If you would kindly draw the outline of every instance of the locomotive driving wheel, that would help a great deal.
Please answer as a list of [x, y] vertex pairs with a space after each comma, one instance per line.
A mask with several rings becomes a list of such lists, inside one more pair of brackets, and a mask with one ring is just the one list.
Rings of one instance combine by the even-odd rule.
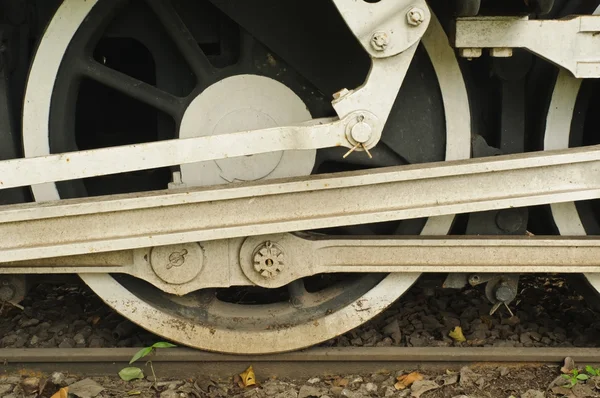
[[[219, 2], [180, 0], [63, 0], [58, 7], [39, 44], [30, 71], [23, 111], [23, 142], [26, 157], [166, 139], [218, 134], [298, 123], [317, 117], [335, 116], [330, 100], [333, 92], [365, 80], [370, 61], [329, 2], [309, 2], [307, 15], [319, 14], [323, 20], [332, 21], [326, 26], [309, 25], [317, 32], [255, 32], [216, 6]], [[113, 309], [146, 329], [178, 343], [211, 351], [249, 354], [287, 351], [313, 345], [345, 332], [372, 318], [398, 299], [417, 279], [420, 274], [317, 275], [295, 281], [283, 288], [273, 289], [242, 286], [198, 290], [182, 296], [170, 295], [144, 281], [122, 274], [81, 274], [81, 278]], [[390, 115], [380, 143], [372, 150], [373, 160], [359, 152], [345, 158], [343, 148], [308, 151], [286, 151], [103, 177], [35, 186], [31, 187], [36, 201], [163, 189], [173, 186], [221, 185], [246, 181], [466, 158], [470, 156], [470, 117], [466, 89], [459, 65], [440, 22], [434, 16], [418, 49]], [[316, 232], [337, 235], [448, 234], [454, 217], [435, 218], [330, 229]], [[337, 44], [323, 53], [278, 52], [282, 47], [294, 49], [293, 44], [309, 45], [314, 36]], [[301, 19], [302, 1], [289, 2], [290, 20]], [[269, 35], [278, 39], [278, 46], [269, 41]], [[228, 247], [233, 254], [239, 247]]]
[[[591, 145], [596, 145], [600, 143], [600, 137], [597, 133], [598, 114], [597, 109], [600, 104], [599, 83], [597, 79], [577, 79], [569, 72], [563, 69], [554, 71], [554, 80], [552, 85], [542, 134], [543, 140], [543, 150], [563, 149]], [[558, 233], [562, 235], [600, 235], [600, 201], [596, 200], [559, 203], [550, 205], [551, 214]], [[600, 14], [600, 2], [596, 0], [587, 2], [565, 2], [560, 14]], [[596, 273], [589, 273], [584, 275], [591, 286], [600, 294], [600, 276]], [[591, 300], [595, 307], [599, 305], [596, 297]], [[581, 287], [586, 288], [585, 284]]]

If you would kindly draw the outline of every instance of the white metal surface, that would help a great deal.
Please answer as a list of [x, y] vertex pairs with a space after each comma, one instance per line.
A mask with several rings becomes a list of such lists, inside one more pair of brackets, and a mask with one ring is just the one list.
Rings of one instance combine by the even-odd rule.
[[395, 167], [363, 171], [235, 185], [218, 189], [212, 187], [59, 201], [43, 205], [31, 204], [7, 206], [0, 213], [0, 236], [8, 238], [0, 240], [0, 255], [8, 261], [49, 257], [238, 237], [433, 216], [590, 199], [600, 197], [600, 148], [595, 146], [552, 152], [543, 152]]
[[[76, 179], [191, 163], [288, 150], [311, 150], [322, 148], [341, 146], [351, 147], [346, 137], [346, 124], [358, 116], [351, 114], [342, 120], [333, 122], [325, 118], [322, 125], [313, 122], [308, 126], [288, 126], [218, 135], [169, 140], [43, 156], [0, 161], [0, 189]], [[379, 125], [373, 128], [383, 128]]]
[[[566, 70], [560, 70], [553, 89], [551, 101], [546, 118], [546, 123], [544, 135], [544, 149], [548, 150], [568, 148], [571, 131], [571, 124], [578, 94], [581, 88], [582, 80], [575, 78]], [[560, 234], [565, 235], [578, 236], [587, 234], [574, 202], [555, 203], [550, 206], [555, 224]], [[600, 274], [587, 273], [585, 276], [595, 289], [600, 293]], [[595, 16], [600, 14], [600, 6], [594, 12]]]
[[308, 235], [276, 234], [237, 239], [205, 242], [200, 245], [192, 243], [115, 252], [99, 253], [0, 264], [0, 274], [41, 273], [126, 273], [147, 281], [165, 292], [181, 296], [200, 289], [252, 285], [268, 288], [279, 288], [299, 279], [319, 274], [336, 273], [411, 273], [415, 272], [516, 273], [547, 272], [600, 274], [600, 239], [584, 237], [576, 238], [513, 236], [504, 237], [458, 236], [441, 238], [410, 236], [395, 237], [387, 236], [371, 236], [367, 239], [342, 237], [328, 237]]
[[479, 17], [458, 18], [456, 22], [455, 48], [496, 48], [500, 49], [511, 48], [524, 48], [570, 71], [577, 78], [596, 78], [600, 77], [600, 26], [600, 16], [592, 15], [584, 15], [555, 20], [529, 20], [525, 17]]
[[[427, 29], [431, 16], [427, 3], [423, 0], [402, 0], [373, 2], [359, 1], [333, 0], [338, 10], [351, 30], [371, 57], [378, 58], [384, 58], [394, 56], [404, 51], [419, 41]], [[417, 7], [422, 14], [421, 23], [409, 23], [413, 18], [409, 19], [409, 15]], [[373, 36], [378, 34], [386, 37], [385, 45], [372, 46]]]
[[[300, 278], [323, 273], [352, 272], [364, 273], [375, 272], [434, 272], [438, 273], [451, 272], [516, 273], [547, 272], [570, 273], [583, 272], [600, 273], [600, 241], [596, 239], [559, 239], [555, 237], [531, 238], [527, 236], [515, 237], [468, 237], [434, 238], [404, 237], [399, 238], [381, 237], [369, 237], [369, 239], [316, 237], [307, 239], [289, 234], [249, 237], [244, 243], [240, 252], [240, 264], [249, 280], [259, 286], [270, 288], [280, 287]], [[254, 248], [264, 242], [270, 242], [279, 246], [285, 254], [285, 266], [276, 276], [265, 278], [254, 270], [251, 262]]]
[[[195, 98], [185, 112], [179, 131], [179, 138], [220, 135], [242, 131], [298, 124], [313, 119], [304, 102], [288, 87], [277, 81], [263, 76], [251, 75], [236, 75], [222, 80], [205, 89], [200, 95]], [[190, 186], [205, 186], [221, 184], [236, 181], [252, 181], [256, 180], [309, 175], [313, 170], [316, 150], [304, 150], [300, 151], [279, 151], [250, 156], [245, 156], [198, 163], [181, 164], [182, 183]]]

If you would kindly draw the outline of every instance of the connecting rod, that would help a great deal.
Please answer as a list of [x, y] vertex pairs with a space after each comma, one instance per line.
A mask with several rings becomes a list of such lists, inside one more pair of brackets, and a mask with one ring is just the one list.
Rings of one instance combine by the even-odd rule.
[[397, 220], [600, 198], [600, 145], [581, 148], [377, 169], [373, 170], [229, 185], [221, 187], [183, 189], [16, 205], [0, 207], [0, 257], [4, 262], [195, 242]]

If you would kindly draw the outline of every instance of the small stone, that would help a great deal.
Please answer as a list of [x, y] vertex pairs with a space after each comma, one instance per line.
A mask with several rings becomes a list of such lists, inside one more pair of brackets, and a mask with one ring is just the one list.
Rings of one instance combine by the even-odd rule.
[[104, 342], [103, 338], [99, 337], [94, 337], [90, 339], [89, 344], [89, 348], [101, 348], [104, 346]]
[[300, 389], [298, 394], [298, 398], [319, 397], [320, 397], [325, 394], [326, 394], [327, 391], [321, 388], [320, 388], [313, 386], [303, 385]]
[[344, 389], [343, 387], [337, 386], [332, 386], [330, 389], [331, 394], [336, 397], [339, 397]]
[[504, 325], [514, 326], [520, 323], [520, 321], [519, 317], [515, 316], [513, 316], [511, 317], [502, 319], [501, 324]]
[[443, 326], [434, 315], [426, 315], [421, 317], [421, 321], [426, 329], [431, 330], [442, 328], [443, 328]]
[[360, 384], [364, 382], [363, 378], [359, 376], [359, 377], [354, 378], [349, 384], [353, 386], [359, 385]]
[[484, 340], [487, 338], [487, 334], [486, 330], [475, 330], [475, 331], [467, 336], [467, 340], [471, 341], [472, 340]]
[[376, 387], [378, 386], [373, 383], [369, 382], [369, 383], [364, 384], [364, 386], [367, 392], [369, 393], [373, 393], [377, 392], [378, 388]]
[[9, 347], [13, 345], [17, 341], [18, 337], [16, 334], [12, 334], [10, 335], [4, 336], [0, 341], [1, 342], [3, 347]]
[[385, 388], [384, 393], [384, 397], [391, 397], [395, 395], [396, 391], [394, 387], [388, 387], [390, 386], [386, 387]]
[[34, 326], [39, 324], [41, 322], [37, 319], [33, 318], [34, 319], [30, 319], [20, 322], [20, 326], [26, 328], [24, 327], [29, 327]]
[[354, 398], [361, 398], [361, 395], [348, 389], [343, 389], [340, 395], [341, 397]]
[[62, 383], [65, 383], [65, 377], [63, 373], [57, 372], [53, 372], [50, 378], [50, 380], [51, 382], [56, 385], [60, 386], [65, 385]]
[[180, 394], [177, 392], [173, 390], [169, 389], [166, 390], [160, 393], [160, 398], [181, 398]]
[[18, 336], [14, 344], [13, 343], [13, 347], [17, 348], [21, 348], [24, 347], [28, 340], [28, 336], [26, 336], [20, 335], [22, 336]]
[[442, 319], [443, 323], [445, 328], [448, 329], [452, 330], [453, 329], [457, 326], [459, 326], [461, 325], [460, 320], [454, 317], [446, 316], [445, 315]]
[[519, 337], [519, 341], [524, 344], [532, 344], [533, 342], [529, 332], [524, 332], [526, 333], [521, 333]]
[[10, 384], [0, 384], [0, 396], [4, 396], [9, 393], [13, 390], [13, 386]]
[[386, 337], [381, 341], [376, 343], [376, 346], [379, 347], [389, 347], [393, 345], [393, 342], [391, 338], [390, 337]]
[[382, 330], [383, 334], [387, 336], [391, 336], [395, 333], [400, 333], [400, 327], [397, 319], [394, 319], [394, 320], [386, 325]]
[[499, 367], [498, 370], [501, 377], [505, 376], [509, 373], [509, 369], [506, 367]]
[[359, 337], [353, 338], [355, 339], [350, 340], [351, 345], [354, 346], [362, 346], [363, 344], [363, 340]]
[[74, 340], [70, 338], [65, 338], [59, 345], [58, 347], [61, 348], [73, 348], [75, 344]]
[[75, 334], [75, 335], [73, 338], [74, 341], [77, 346], [81, 347], [85, 346], [86, 343], [85, 338], [81, 333], [77, 333], [79, 334]]
[[521, 398], [545, 398], [545, 396], [544, 392], [537, 390], [529, 389], [531, 390], [526, 391], [525, 393], [521, 394]]
[[17, 376], [0, 376], [0, 384], [16, 384], [20, 383], [21, 379], [21, 377]]
[[25, 393], [26, 395], [30, 395], [34, 394], [38, 392], [40, 381], [41, 380], [37, 377], [28, 377], [21, 381], [21, 387]]
[[315, 384], [320, 382], [321, 380], [319, 378], [315, 377], [316, 378], [312, 378], [307, 381], [308, 384]]
[[32, 346], [34, 346], [38, 344], [39, 339], [37, 335], [34, 335], [30, 340], [29, 344]]
[[539, 342], [542, 338], [541, 334], [537, 332], [530, 332], [530, 336], [532, 340]]
[[549, 337], [542, 337], [541, 342], [542, 343], [545, 345], [549, 345], [553, 342], [552, 341]]

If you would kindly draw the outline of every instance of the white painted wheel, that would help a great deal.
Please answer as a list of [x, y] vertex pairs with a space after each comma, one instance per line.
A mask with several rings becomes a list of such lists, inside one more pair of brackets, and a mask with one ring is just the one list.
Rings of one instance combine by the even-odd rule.
[[[82, 279], [109, 305], [124, 316], [148, 330], [178, 343], [207, 350], [231, 353], [264, 353], [288, 351], [316, 344], [352, 329], [380, 313], [402, 295], [420, 275], [398, 273], [374, 278], [374, 287], [362, 293], [360, 285], [345, 284], [336, 291], [316, 294], [312, 298], [315, 309], [336, 295], [347, 298], [332, 302], [333, 309], [323, 311], [317, 319], [299, 317], [290, 306], [273, 304], [244, 309], [224, 303], [206, 304], [202, 292], [179, 298], [148, 300], [144, 294], [135, 294], [114, 275], [81, 275]], [[91, 12], [103, 0], [64, 0], [46, 30], [31, 67], [23, 112], [23, 139], [25, 155], [29, 157], [49, 154], [51, 150], [49, 129], [52, 98], [57, 83], [56, 77], [63, 62], [63, 57], [76, 33]], [[423, 39], [423, 43], [437, 77], [444, 108], [446, 131], [445, 159], [450, 160], [468, 158], [470, 154], [470, 112], [465, 84], [454, 53], [439, 22], [434, 16]], [[451, 217], [429, 218], [422, 231], [423, 235], [447, 235], [453, 221]], [[61, 199], [56, 184], [31, 187], [37, 202]], [[233, 322], [218, 323], [213, 320], [222, 316], [231, 318], [244, 317], [255, 320], [252, 326], [237, 325]], [[268, 327], [263, 326], [266, 319], [270, 319]]]
[[[578, 96], [584, 80], [573, 77], [571, 73], [561, 68], [558, 74], [552, 93], [551, 101], [547, 113], [543, 146], [544, 150], [565, 149], [570, 147], [571, 128]], [[551, 204], [551, 212], [558, 231], [562, 235], [588, 235], [575, 202]], [[600, 294], [600, 274], [584, 274], [590, 283]], [[600, 6], [593, 12], [600, 15]]]

